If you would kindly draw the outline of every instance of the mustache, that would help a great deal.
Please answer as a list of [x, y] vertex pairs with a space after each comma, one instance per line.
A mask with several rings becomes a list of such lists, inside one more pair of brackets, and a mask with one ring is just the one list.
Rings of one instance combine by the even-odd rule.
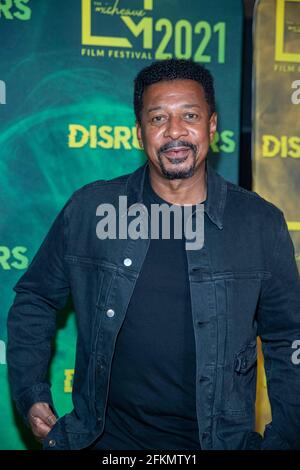
[[158, 156], [167, 151], [172, 149], [177, 148], [185, 147], [191, 149], [195, 154], [197, 150], [197, 146], [189, 142], [181, 140], [177, 140], [179, 141], [175, 141], [169, 142], [159, 148], [158, 152]]

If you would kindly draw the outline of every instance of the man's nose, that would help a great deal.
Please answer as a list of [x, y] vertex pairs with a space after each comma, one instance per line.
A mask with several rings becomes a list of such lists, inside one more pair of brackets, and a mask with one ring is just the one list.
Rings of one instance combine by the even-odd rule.
[[186, 127], [184, 121], [179, 117], [173, 116], [168, 119], [168, 120], [166, 128], [164, 134], [164, 136], [172, 139], [177, 139], [182, 136], [187, 136], [188, 134], [188, 130]]

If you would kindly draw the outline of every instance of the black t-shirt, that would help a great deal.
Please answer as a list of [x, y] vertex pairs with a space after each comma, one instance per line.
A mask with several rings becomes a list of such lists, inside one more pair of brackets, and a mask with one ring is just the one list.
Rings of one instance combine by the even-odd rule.
[[[200, 449], [196, 411], [196, 375], [195, 342], [192, 318], [187, 263], [184, 239], [160, 239], [151, 239], [148, 252], [129, 304], [125, 319], [118, 336], [112, 366], [105, 427], [104, 432], [95, 445], [95, 449], [120, 450], [142, 449], [147, 450], [190, 450]], [[153, 190], [147, 173], [144, 191], [144, 203], [150, 212], [150, 205], [165, 203]]]

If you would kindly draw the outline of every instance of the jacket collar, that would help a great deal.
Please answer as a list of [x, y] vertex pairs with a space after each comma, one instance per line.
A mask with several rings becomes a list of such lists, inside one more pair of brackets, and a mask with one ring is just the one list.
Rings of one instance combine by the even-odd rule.
[[[207, 185], [207, 198], [204, 204], [204, 209], [210, 219], [219, 229], [223, 229], [223, 217], [227, 194], [227, 182], [208, 164], [206, 159]], [[129, 175], [126, 186], [126, 191], [128, 199], [128, 207], [134, 204], [143, 203], [143, 193], [146, 171], [149, 162], [147, 162]]]

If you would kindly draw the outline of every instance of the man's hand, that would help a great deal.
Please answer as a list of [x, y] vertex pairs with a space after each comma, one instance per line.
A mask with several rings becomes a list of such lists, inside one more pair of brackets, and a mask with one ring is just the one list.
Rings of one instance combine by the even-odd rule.
[[50, 407], [48, 403], [39, 402], [32, 405], [28, 413], [28, 419], [33, 433], [36, 438], [41, 442], [45, 438], [52, 428], [57, 420]]

